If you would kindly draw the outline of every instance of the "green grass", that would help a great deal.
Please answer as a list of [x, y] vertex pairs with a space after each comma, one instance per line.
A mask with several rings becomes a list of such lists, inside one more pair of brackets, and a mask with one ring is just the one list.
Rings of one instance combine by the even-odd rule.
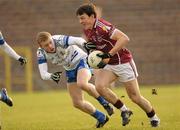
[[[0, 116], [2, 130], [94, 130], [96, 121], [90, 116], [81, 112], [73, 107], [69, 96], [67, 91], [60, 90], [55, 92], [38, 92], [30, 94], [22, 93], [10, 94], [14, 101], [14, 107], [10, 108], [1, 102], [0, 111], [1, 109]], [[157, 89], [158, 95], [152, 95], [151, 92], [152, 87], [141, 87], [141, 93], [149, 100], [150, 100], [156, 110], [156, 111], [161, 119], [161, 125], [155, 130], [179, 130], [180, 128], [180, 93], [180, 86], [174, 86], [153, 86]], [[121, 99], [126, 103], [127, 106], [133, 110], [134, 114], [131, 121], [129, 125], [125, 127], [121, 126], [120, 115], [120, 111], [116, 110], [114, 115], [110, 119], [110, 120], [101, 130], [153, 130], [155, 129], [150, 127], [149, 121], [144, 112], [137, 106], [128, 99], [127, 95], [124, 89], [114, 89], [116, 93], [120, 96], [124, 95], [125, 97]], [[99, 109], [105, 112], [103, 108], [98, 104], [96, 100], [86, 94], [85, 98], [90, 101]]]

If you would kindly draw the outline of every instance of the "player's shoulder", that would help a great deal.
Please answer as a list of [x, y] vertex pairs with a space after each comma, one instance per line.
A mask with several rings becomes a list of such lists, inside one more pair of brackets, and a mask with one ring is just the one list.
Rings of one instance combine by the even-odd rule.
[[95, 26], [98, 31], [107, 32], [108, 32], [113, 28], [115, 27], [109, 22], [101, 18], [102, 19], [97, 19], [95, 25]]
[[65, 35], [52, 35], [52, 39], [57, 40], [62, 40]]
[[65, 44], [69, 38], [69, 36], [65, 35], [53, 35], [52, 38], [56, 44]]
[[109, 26], [113, 25], [108, 21], [104, 20], [106, 19], [101, 18], [97, 20], [98, 23], [103, 24]]
[[39, 47], [37, 50], [37, 56], [40, 57], [44, 56], [45, 54], [45, 53], [44, 49], [43, 49]]
[[114, 26], [111, 24], [111, 23], [101, 18], [102, 19], [97, 19], [95, 24], [96, 24], [97, 27], [101, 27], [101, 28], [105, 26], [108, 27]]

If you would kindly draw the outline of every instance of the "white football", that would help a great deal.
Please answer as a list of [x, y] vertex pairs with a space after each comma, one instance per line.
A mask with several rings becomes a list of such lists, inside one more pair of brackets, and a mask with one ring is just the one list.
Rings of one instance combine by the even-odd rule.
[[98, 69], [98, 66], [97, 66], [102, 60], [102, 58], [98, 57], [97, 54], [102, 53], [104, 52], [100, 51], [97, 50], [92, 52], [88, 55], [88, 63], [90, 66], [91, 67], [95, 69]]

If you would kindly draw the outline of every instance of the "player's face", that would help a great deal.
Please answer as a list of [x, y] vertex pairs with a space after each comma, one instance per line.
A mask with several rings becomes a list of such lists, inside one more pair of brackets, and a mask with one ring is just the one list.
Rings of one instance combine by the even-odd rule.
[[79, 20], [79, 22], [83, 27], [85, 30], [90, 29], [92, 29], [95, 21], [94, 15], [88, 16], [88, 15], [84, 13], [85, 14], [79, 15], [77, 16]]
[[52, 39], [49, 38], [49, 39], [45, 41], [40, 43], [40, 47], [42, 48], [47, 52], [51, 53], [55, 52], [55, 47]]

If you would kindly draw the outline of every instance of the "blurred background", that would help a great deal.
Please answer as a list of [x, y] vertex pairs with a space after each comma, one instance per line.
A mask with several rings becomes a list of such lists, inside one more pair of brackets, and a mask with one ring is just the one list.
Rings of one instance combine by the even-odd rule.
[[[139, 81], [141, 85], [155, 85], [159, 84], [163, 85], [170, 84], [179, 84], [180, 82], [180, 26], [180, 7], [179, 9], [180, 1], [178, 0], [111, 0], [94, 0], [93, 3], [102, 9], [102, 17], [114, 24], [119, 29], [128, 35], [130, 39], [130, 43], [128, 46], [134, 57], [139, 74]], [[27, 91], [57, 89], [64, 88], [66, 84], [65, 74], [61, 79], [61, 83], [58, 85], [51, 81], [43, 81], [40, 77], [38, 69], [36, 56], [37, 44], [35, 40], [37, 33], [41, 31], [47, 31], [53, 34], [61, 34], [77, 36], [81, 36], [82, 31], [75, 13], [77, 8], [82, 4], [89, 1], [83, 0], [0, 0], [0, 29], [2, 32], [7, 43], [11, 46], [21, 55], [28, 58], [28, 64], [24, 67], [20, 66], [18, 62], [10, 58], [0, 50], [0, 88], [5, 87], [10, 91]], [[49, 64], [49, 72], [53, 72], [63, 70], [63, 68]]]

